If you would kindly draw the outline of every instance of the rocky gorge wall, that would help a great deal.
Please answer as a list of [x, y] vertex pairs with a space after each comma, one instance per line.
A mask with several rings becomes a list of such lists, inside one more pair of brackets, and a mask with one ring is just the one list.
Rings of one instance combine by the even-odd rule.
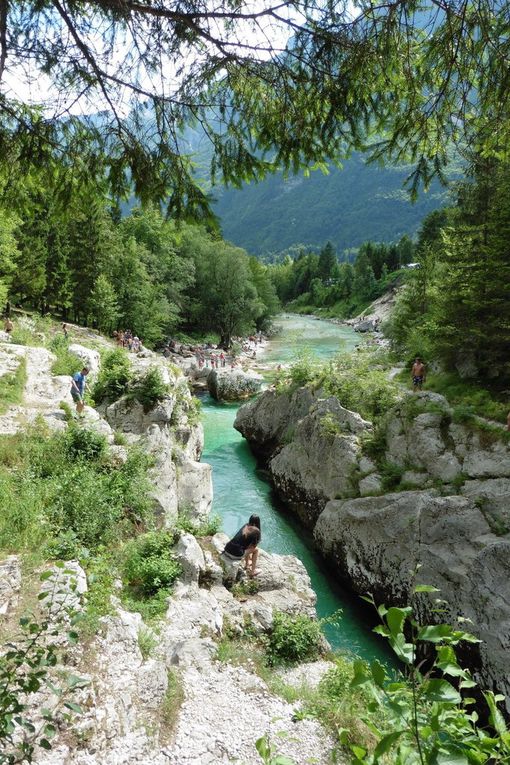
[[437, 586], [448, 607], [438, 618], [435, 602], [420, 600], [421, 616], [431, 621], [453, 621], [459, 616], [472, 620], [470, 628], [481, 640], [477, 656], [471, 656], [472, 668], [481, 685], [510, 695], [510, 450], [501, 430], [480, 421], [456, 422], [455, 414], [443, 397], [429, 392], [405, 395], [376, 429], [357, 414], [344, 409], [336, 398], [321, 398], [321, 392], [304, 388], [280, 393], [269, 391], [240, 409], [235, 424], [255, 452], [266, 460], [277, 493], [313, 532], [316, 545], [344, 582], [358, 594], [370, 592], [387, 605], [410, 603], [419, 565], [419, 582]]

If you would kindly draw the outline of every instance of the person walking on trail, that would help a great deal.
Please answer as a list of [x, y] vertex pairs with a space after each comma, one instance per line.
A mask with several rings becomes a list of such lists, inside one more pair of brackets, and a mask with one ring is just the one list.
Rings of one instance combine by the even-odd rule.
[[226, 545], [220, 556], [220, 558], [224, 566], [227, 579], [235, 582], [240, 565], [244, 558], [248, 576], [253, 577], [259, 573], [255, 568], [258, 555], [257, 545], [260, 541], [261, 535], [260, 529], [255, 525], [251, 525], [248, 523], [243, 526]]
[[71, 391], [71, 395], [76, 405], [76, 410], [78, 415], [81, 416], [83, 412], [85, 404], [84, 403], [84, 396], [86, 385], [86, 378], [89, 372], [89, 368], [85, 366], [81, 371], [76, 373], [72, 376]]
[[422, 391], [423, 384], [426, 380], [426, 368], [420, 357], [416, 357], [411, 370], [411, 374], [413, 389], [414, 393], [418, 390]]

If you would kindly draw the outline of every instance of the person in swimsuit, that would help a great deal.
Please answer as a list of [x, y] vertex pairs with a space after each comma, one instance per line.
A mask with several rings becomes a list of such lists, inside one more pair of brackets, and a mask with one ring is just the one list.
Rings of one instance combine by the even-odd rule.
[[422, 361], [420, 357], [416, 357], [416, 358], [411, 370], [411, 375], [413, 387], [413, 391], [420, 390], [421, 392], [424, 383], [426, 379], [426, 368]]
[[244, 558], [246, 562], [246, 569], [249, 576], [256, 576], [258, 572], [255, 569], [258, 553], [256, 549], [261, 537], [260, 529], [255, 526], [248, 523], [243, 526], [226, 545], [220, 556], [227, 570], [227, 574], [229, 578], [233, 577], [235, 580], [234, 571], [237, 575], [237, 570]]

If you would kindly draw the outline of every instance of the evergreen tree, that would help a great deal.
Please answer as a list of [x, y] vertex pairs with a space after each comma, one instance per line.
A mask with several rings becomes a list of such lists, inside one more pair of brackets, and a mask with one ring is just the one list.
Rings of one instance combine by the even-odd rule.
[[103, 332], [107, 333], [111, 333], [117, 322], [119, 315], [117, 296], [113, 287], [104, 274], [100, 274], [95, 283], [91, 294], [87, 302], [87, 306], [89, 314], [89, 320]]
[[317, 271], [318, 278], [322, 281], [323, 284], [327, 284], [334, 277], [337, 264], [337, 260], [334, 248], [332, 244], [329, 241], [321, 251], [320, 250]]
[[372, 298], [374, 294], [376, 280], [374, 274], [368, 255], [366, 251], [360, 251], [354, 265], [353, 293], [361, 299], [366, 300]]

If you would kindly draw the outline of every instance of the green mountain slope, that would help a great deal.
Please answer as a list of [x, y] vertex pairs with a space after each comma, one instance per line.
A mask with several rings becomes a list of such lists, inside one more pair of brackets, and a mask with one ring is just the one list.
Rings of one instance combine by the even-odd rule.
[[421, 192], [418, 201], [412, 204], [402, 184], [409, 173], [408, 168], [382, 167], [364, 164], [362, 155], [355, 155], [345, 162], [342, 170], [332, 167], [328, 176], [316, 170], [307, 179], [301, 175], [285, 179], [280, 175], [270, 177], [258, 184], [247, 185], [240, 189], [214, 190], [217, 197], [215, 212], [220, 217], [224, 238], [254, 254], [282, 250], [294, 244], [321, 245], [330, 240], [339, 252], [349, 247], [356, 247], [366, 240], [386, 242], [398, 240], [403, 234], [414, 234], [427, 213], [448, 203], [448, 190], [435, 183], [427, 193]]

